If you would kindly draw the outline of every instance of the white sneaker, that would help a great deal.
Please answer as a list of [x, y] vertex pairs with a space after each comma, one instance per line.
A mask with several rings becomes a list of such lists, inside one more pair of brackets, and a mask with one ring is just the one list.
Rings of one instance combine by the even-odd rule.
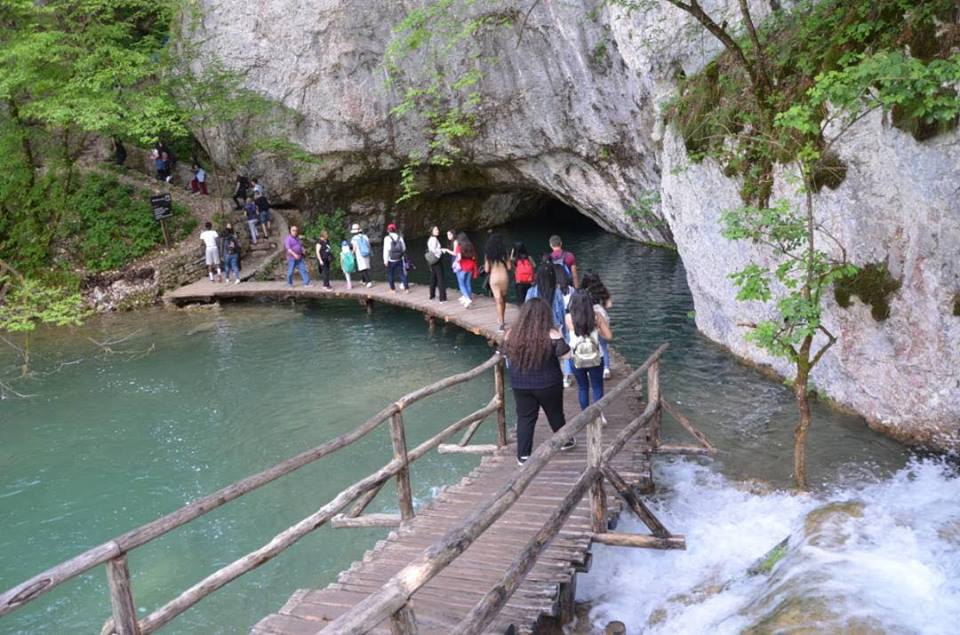
[[572, 385], [572, 376], [570, 375], [565, 375], [563, 381], [563, 387], [566, 388], [570, 388]]
[[373, 284], [373, 282], [367, 282], [365, 286], [368, 288], [372, 288]]
[[235, 285], [240, 283], [240, 279], [238, 277], [234, 282]]
[[603, 379], [609, 379], [611, 376], [611, 372], [609, 368], [604, 368], [603, 373]]

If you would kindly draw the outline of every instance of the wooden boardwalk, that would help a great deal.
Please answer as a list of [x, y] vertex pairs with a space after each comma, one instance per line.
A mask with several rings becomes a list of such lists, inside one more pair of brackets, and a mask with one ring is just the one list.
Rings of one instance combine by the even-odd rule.
[[[320, 590], [297, 590], [285, 605], [253, 626], [253, 634], [313, 634], [360, 602], [493, 495], [518, 470], [513, 442], [483, 457], [480, 465], [421, 509], [339, 576], [338, 581]], [[501, 577], [540, 528], [547, 516], [557, 507], [586, 468], [587, 444], [581, 431], [576, 448], [553, 457], [513, 506], [457, 559], [413, 594], [410, 602], [420, 633], [448, 633]], [[524, 580], [486, 632], [506, 633], [511, 626], [519, 633], [529, 633], [549, 624], [563, 624], [572, 617], [576, 572], [589, 569], [592, 539], [590, 499], [584, 497]], [[341, 283], [332, 292], [317, 286], [288, 288], [284, 282], [245, 282], [238, 285], [202, 281], [170, 292], [165, 299], [175, 304], [244, 298], [353, 299], [398, 305], [459, 326], [492, 341], [499, 340], [493, 300], [478, 296], [469, 310], [462, 307], [453, 291], [447, 304], [428, 300], [426, 287], [414, 285], [409, 293], [390, 293], [385, 283], [378, 281], [372, 289], [359, 286], [347, 291]], [[649, 458], [651, 449], [645, 435], [637, 434], [610, 464], [629, 482], [645, 493], [653, 489]], [[612, 438], [642, 411], [640, 391], [631, 391], [605, 411], [604, 439]], [[607, 482], [609, 523], [613, 527], [622, 505], [615, 492]], [[568, 420], [579, 411], [575, 387], [565, 390], [565, 408]], [[607, 383], [608, 392], [630, 370], [615, 358], [612, 378]], [[536, 445], [549, 436], [549, 428], [543, 420], [537, 425]], [[516, 318], [516, 307], [508, 307], [507, 326]], [[391, 632], [385, 620], [376, 632]]]

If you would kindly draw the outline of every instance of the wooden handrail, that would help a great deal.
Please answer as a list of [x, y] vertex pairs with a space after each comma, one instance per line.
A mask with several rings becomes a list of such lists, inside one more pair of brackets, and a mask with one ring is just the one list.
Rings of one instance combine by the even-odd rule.
[[587, 424], [600, 416], [602, 409], [640, 380], [642, 374], [657, 365], [668, 345], [664, 344], [617, 386], [568, 422], [535, 450], [522, 468], [493, 494], [484, 505], [473, 512], [457, 526], [448, 531], [442, 538], [423, 551], [418, 557], [387, 581], [382, 587], [326, 626], [321, 632], [339, 634], [344, 633], [357, 634], [369, 631], [404, 607], [413, 593], [425, 584], [461, 554], [489, 527], [509, 509], [553, 456], [557, 454], [564, 443], [582, 430]]
[[[467, 371], [453, 375], [405, 395], [351, 431], [190, 503], [171, 513], [88, 550], [21, 583], [0, 594], [0, 616], [10, 613], [41, 596], [53, 588], [101, 564], [107, 563], [237, 498], [355, 442], [368, 434], [389, 418], [414, 403], [443, 390], [475, 378], [499, 364], [503, 357], [497, 351], [485, 362]], [[321, 518], [326, 522], [328, 510], [336, 506], [335, 513], [372, 487], [380, 485], [383, 480], [395, 475], [400, 466], [399, 462], [391, 461], [381, 471], [354, 484], [354, 488], [363, 483], [370, 487], [361, 487], [340, 504], [342, 496], [353, 489], [348, 488], [321, 510], [275, 537], [271, 543], [247, 556], [256, 558], [268, 553], [275, 541], [290, 532], [294, 535], [304, 526]], [[203, 590], [196, 588], [207, 583], [216, 590], [237, 576], [227, 569], [240, 564], [238, 560], [192, 588], [164, 607], [173, 611], [174, 616], [190, 607], [192, 603], [180, 608], [182, 599]], [[170, 620], [162, 609], [150, 615], [141, 625], [142, 631], [148, 633]], [[210, 579], [223, 572], [225, 582]], [[380, 479], [373, 478], [386, 471], [390, 473]], [[420, 456], [410, 452], [409, 461]], [[282, 548], [303, 537], [299, 536]], [[198, 599], [208, 594], [203, 592]]]

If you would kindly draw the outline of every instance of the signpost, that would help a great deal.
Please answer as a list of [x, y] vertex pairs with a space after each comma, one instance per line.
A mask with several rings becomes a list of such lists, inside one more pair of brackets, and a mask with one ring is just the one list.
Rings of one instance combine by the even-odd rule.
[[173, 216], [172, 205], [172, 198], [169, 193], [163, 194], [157, 193], [150, 198], [150, 202], [155, 220], [159, 221], [163, 234], [165, 246], [169, 249], [169, 242], [164, 220]]

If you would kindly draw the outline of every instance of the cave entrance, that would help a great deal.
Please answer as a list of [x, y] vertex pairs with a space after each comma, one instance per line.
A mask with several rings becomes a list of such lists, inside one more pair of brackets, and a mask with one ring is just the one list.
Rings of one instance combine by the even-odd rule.
[[579, 210], [553, 197], [543, 195], [538, 210], [525, 218], [518, 224], [527, 225], [559, 234], [566, 232], [570, 233], [593, 232], [601, 229], [598, 224]]

